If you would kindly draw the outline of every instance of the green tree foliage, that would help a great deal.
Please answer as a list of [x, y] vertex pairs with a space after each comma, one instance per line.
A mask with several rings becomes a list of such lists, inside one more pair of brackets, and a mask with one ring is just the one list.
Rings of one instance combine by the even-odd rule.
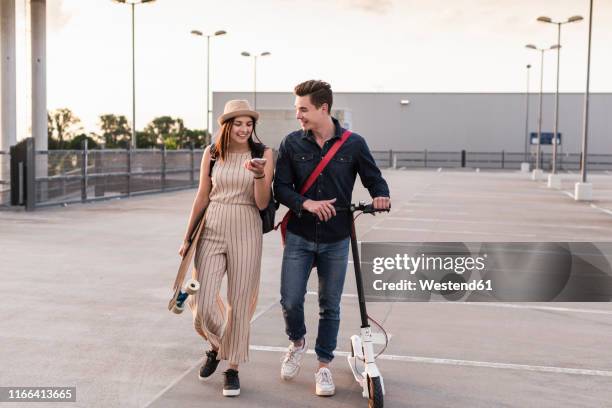
[[66, 148], [68, 142], [76, 136], [82, 129], [80, 120], [69, 108], [61, 108], [48, 113], [47, 117], [48, 125], [48, 140], [49, 148], [61, 149]]
[[83, 133], [82, 134], [75, 136], [69, 143], [67, 148], [71, 150], [83, 150], [83, 141], [86, 139], [88, 142], [88, 149], [93, 149], [100, 148], [96, 140], [96, 135], [91, 133], [87, 135]]
[[105, 148], [127, 148], [129, 144], [131, 132], [127, 119], [124, 115], [105, 114], [100, 116], [100, 120], [99, 124], [102, 134], [102, 138], [104, 142]]
[[[105, 114], [99, 116], [100, 135], [92, 132], [87, 135], [83, 133], [78, 134], [77, 131], [82, 129], [79, 119], [67, 109], [61, 109], [56, 111], [48, 113], [48, 133], [49, 149], [81, 149], [83, 140], [87, 138], [89, 148], [120, 148], [125, 149], [129, 147], [131, 139], [131, 129], [125, 115]], [[161, 116], [154, 119], [141, 131], [136, 131], [137, 148], [158, 148], [163, 145], [168, 149], [182, 149], [189, 148], [192, 142], [195, 148], [202, 149], [211, 142], [211, 136], [206, 130], [196, 129], [188, 129], [181, 118], [174, 118], [170, 116]]]

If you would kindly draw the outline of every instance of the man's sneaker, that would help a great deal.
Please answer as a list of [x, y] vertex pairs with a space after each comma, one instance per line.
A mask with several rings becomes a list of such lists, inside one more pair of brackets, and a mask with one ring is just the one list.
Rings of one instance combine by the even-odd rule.
[[205, 381], [208, 377], [214, 373], [220, 361], [216, 359], [218, 352], [214, 350], [210, 350], [206, 352], [207, 359], [204, 364], [200, 369], [198, 377], [201, 381]]
[[238, 371], [233, 369], [229, 369], [224, 372], [225, 380], [224, 378], [223, 395], [226, 396], [238, 396], [240, 393], [240, 384], [238, 375]]
[[306, 340], [304, 337], [302, 347], [296, 347], [292, 341], [289, 346], [288, 350], [285, 356], [282, 361], [281, 372], [281, 378], [284, 380], [290, 380], [294, 378], [298, 373], [304, 356], [307, 350], [307, 345]]
[[321, 367], [315, 375], [316, 387], [316, 395], [321, 396], [331, 396], [335, 394], [335, 387], [331, 373], [329, 369], [325, 367]]

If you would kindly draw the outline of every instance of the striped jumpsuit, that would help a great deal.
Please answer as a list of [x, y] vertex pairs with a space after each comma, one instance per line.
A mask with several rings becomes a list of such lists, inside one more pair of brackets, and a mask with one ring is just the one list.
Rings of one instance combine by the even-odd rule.
[[[205, 224], [196, 250], [194, 276], [200, 282], [200, 289], [191, 299], [189, 305], [192, 311], [195, 330], [214, 347], [219, 349], [218, 360], [228, 360], [232, 365], [248, 361], [250, 321], [255, 311], [259, 289], [262, 247], [262, 223], [254, 195], [254, 181], [252, 173], [243, 167], [244, 161], [251, 158], [251, 152], [245, 153], [228, 153], [225, 161], [217, 160], [212, 172], [212, 186], [209, 197], [210, 201], [205, 214]], [[228, 281], [227, 290], [227, 306], [220, 296], [221, 282], [226, 272]]]

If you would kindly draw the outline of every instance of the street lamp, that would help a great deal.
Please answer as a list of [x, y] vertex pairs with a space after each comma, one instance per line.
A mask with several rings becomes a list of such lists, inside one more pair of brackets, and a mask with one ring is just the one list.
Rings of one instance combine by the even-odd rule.
[[207, 66], [206, 70], [207, 74], [206, 85], [206, 115], [205, 127], [208, 133], [211, 133], [209, 128], [211, 120], [210, 121], [210, 116], [212, 112], [210, 108], [210, 38], [212, 37], [225, 35], [227, 32], [223, 30], [219, 30], [210, 35], [203, 34], [203, 32], [198, 30], [192, 30], [191, 33], [192, 35], [201, 36], [201, 37], [205, 36], [207, 41]]
[[537, 21], [549, 24], [553, 24], [557, 25], [557, 43], [559, 46], [557, 49], [557, 62], [556, 85], [555, 107], [554, 126], [553, 136], [552, 173], [548, 180], [548, 187], [560, 188], [561, 181], [559, 177], [555, 177], [556, 171], [557, 140], [559, 116], [559, 93], [560, 71], [561, 27], [565, 24], [583, 21], [583, 16], [575, 15], [564, 21], [553, 21], [551, 18], [543, 16], [537, 18]]
[[253, 94], [254, 104], [254, 108], [252, 109], [256, 110], [257, 106], [257, 58], [260, 57], [269, 56], [272, 54], [269, 52], [263, 52], [258, 55], [252, 55], [248, 52], [247, 51], [243, 51], [240, 55], [247, 57], [253, 57], [254, 59], [254, 89]]
[[541, 177], [542, 171], [540, 168], [541, 142], [542, 116], [543, 92], [543, 85], [544, 63], [544, 52], [556, 49], [560, 47], [558, 44], [552, 46], [548, 48], [539, 48], [532, 44], [529, 44], [525, 47], [531, 49], [541, 52], [541, 68], [540, 83], [539, 102], [538, 125], [537, 151], [536, 156], [536, 167], [532, 174], [532, 179], [536, 180]]
[[532, 66], [529, 63], [526, 67], [527, 78], [526, 81], [526, 104], [525, 127], [524, 154], [524, 161], [521, 166], [521, 171], [528, 172], [529, 170], [529, 164], [527, 161], [528, 148], [529, 134], [529, 114], [530, 96], [529, 92], [530, 84], [530, 70]]
[[587, 182], [587, 143], [588, 133], [589, 111], [590, 85], [591, 46], [593, 10], [593, 0], [590, 0], [589, 11], [589, 23], [587, 68], [586, 88], [584, 106], [584, 123], [582, 143], [581, 166], [581, 182], [575, 183], [575, 193], [574, 198], [578, 201], [590, 201], [592, 198], [592, 184]]
[[119, 3], [127, 4], [131, 5], [132, 25], [132, 100], [133, 104], [132, 109], [132, 132], [130, 144], [132, 148], [137, 148], [136, 137], [136, 118], [135, 107], [136, 103], [135, 88], [135, 32], [134, 28], [135, 24], [135, 4], [148, 3], [155, 1], [156, 0], [113, 0], [114, 2]]

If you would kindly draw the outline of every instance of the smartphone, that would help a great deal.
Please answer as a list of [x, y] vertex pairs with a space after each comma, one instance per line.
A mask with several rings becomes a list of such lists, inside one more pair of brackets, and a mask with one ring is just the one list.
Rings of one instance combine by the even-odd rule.
[[251, 159], [251, 162], [255, 164], [265, 164], [267, 161], [267, 159], [263, 158], [255, 158]]

